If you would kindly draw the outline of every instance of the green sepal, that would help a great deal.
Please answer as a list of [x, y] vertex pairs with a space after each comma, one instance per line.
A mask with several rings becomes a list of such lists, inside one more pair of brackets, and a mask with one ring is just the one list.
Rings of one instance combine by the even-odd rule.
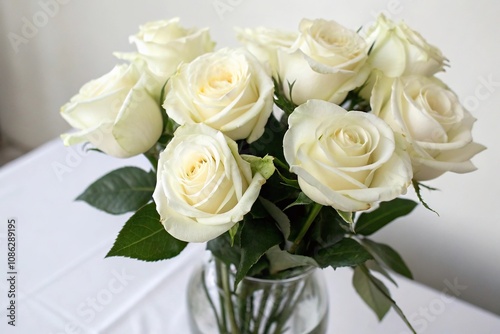
[[231, 243], [231, 247], [235, 246], [234, 245], [235, 240], [239, 227], [239, 223], [237, 223], [230, 228], [228, 232], [230, 237]]
[[[290, 115], [294, 111], [297, 106], [292, 100], [292, 98], [288, 99], [285, 95], [283, 88], [283, 83], [281, 79], [273, 78], [275, 88], [274, 101], [279, 108], [284, 111], [286, 115]], [[289, 89], [291, 98], [293, 93], [292, 93], [295, 80], [293, 83], [287, 82]]]
[[412, 183], [415, 190], [417, 196], [419, 200], [425, 208], [439, 216], [439, 213], [433, 209], [424, 201], [422, 196], [420, 187], [423, 187], [429, 190], [438, 190], [438, 189], [428, 186], [422, 184], [415, 180], [412, 180]]
[[258, 173], [263, 176], [267, 180], [274, 174], [275, 168], [273, 161], [274, 157], [267, 155], [263, 157], [263, 158], [251, 155], [241, 155], [241, 157], [251, 165], [252, 174], [254, 175]]
[[298, 182], [296, 179], [292, 179], [287, 177], [282, 173], [278, 170], [277, 169], [278, 174], [283, 182], [283, 184], [291, 188], [293, 188], [299, 190], [300, 190], [300, 187]]
[[346, 222], [350, 225], [353, 225], [353, 213], [351, 212], [346, 211], [336, 210], [340, 217]]

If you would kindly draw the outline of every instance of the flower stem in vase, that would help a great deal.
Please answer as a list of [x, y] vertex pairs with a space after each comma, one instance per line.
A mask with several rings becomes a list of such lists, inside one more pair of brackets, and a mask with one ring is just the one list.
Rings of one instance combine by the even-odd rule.
[[265, 313], [266, 308], [268, 299], [269, 297], [270, 289], [263, 289], [261, 300], [258, 311], [256, 320], [255, 321], [255, 325], [253, 334], [258, 334], [258, 331], [261, 325], [262, 320]]
[[230, 289], [230, 281], [229, 268], [227, 267], [224, 268], [225, 265], [222, 263], [220, 264], [222, 271], [221, 269], [222, 286], [224, 294], [224, 304], [223, 313], [225, 313], [224, 308], [228, 316], [231, 328], [231, 334], [241, 334], [240, 330], [236, 321], [234, 304], [232, 298], [232, 293]]
[[[217, 309], [211, 297], [207, 287], [206, 281], [203, 277], [201, 281], [202, 283], [203, 289], [207, 297], [207, 299], [212, 309], [217, 322], [217, 325], [221, 334], [227, 334], [227, 330], [225, 327], [224, 311], [221, 315], [222, 317], [222, 322], [217, 312]], [[217, 277], [217, 281], [219, 281], [219, 277]]]

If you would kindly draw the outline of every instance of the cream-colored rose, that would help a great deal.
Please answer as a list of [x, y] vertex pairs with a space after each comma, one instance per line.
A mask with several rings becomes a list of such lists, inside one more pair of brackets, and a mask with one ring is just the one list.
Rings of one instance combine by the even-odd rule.
[[204, 123], [222, 132], [234, 140], [245, 139], [250, 143], [256, 140], [263, 134], [265, 125], [272, 111], [274, 86], [270, 77], [256, 58], [244, 49], [230, 49], [226, 48], [215, 52], [202, 55], [190, 63], [181, 65], [176, 73], [169, 82], [168, 91], [163, 106], [170, 117], [179, 124], [192, 123]]
[[236, 28], [236, 36], [239, 42], [240, 42], [254, 55], [264, 64], [273, 77], [277, 77], [277, 73], [276, 71], [278, 67], [277, 58], [277, 52], [278, 48], [290, 48], [296, 40], [299, 34], [294, 32], [289, 32], [263, 27], [257, 27], [259, 28], [252, 29], [248, 28], [244, 29]]
[[456, 95], [450, 90], [439, 79], [420, 76], [410, 76], [389, 80], [380, 80], [375, 83], [371, 100], [371, 105], [374, 113], [383, 119], [397, 132], [402, 134], [407, 141], [414, 171], [414, 179], [421, 181], [435, 178], [447, 171], [459, 173], [467, 173], [476, 169], [470, 160], [475, 155], [486, 148], [472, 141], [471, 129], [475, 120], [472, 116], [460, 103]]
[[265, 182], [265, 178], [258, 173], [252, 176], [250, 163], [244, 161], [238, 152], [237, 144], [220, 132], [204, 124], [187, 124], [177, 129], [172, 140], [160, 155], [157, 173], [157, 182], [153, 197], [163, 225], [168, 232], [177, 239], [190, 242], [204, 242], [212, 239], [227, 231], [238, 222], [242, 220], [244, 215], [249, 212], [259, 194], [261, 187]]
[[297, 174], [300, 188], [313, 201], [339, 210], [351, 212], [369, 209], [378, 202], [391, 200], [404, 193], [411, 182], [412, 172], [409, 157], [395, 138], [393, 131], [386, 123], [374, 115], [359, 111], [348, 111], [335, 104], [318, 100], [311, 100], [297, 108], [289, 117], [289, 128], [284, 137], [284, 155], [293, 173]]
[[140, 58], [144, 59], [153, 73], [160, 78], [163, 84], [169, 76], [173, 74], [180, 63], [185, 62], [189, 62], [204, 53], [211, 52], [214, 48], [215, 44], [211, 39], [208, 28], [201, 29], [191, 28], [184, 28], [179, 23], [179, 18], [172, 18], [174, 19], [156, 21], [147, 23], [141, 26], [137, 34], [130, 37], [130, 42], [136, 45]]
[[365, 41], [355, 32], [346, 28], [335, 22], [318, 19], [314, 21], [303, 19], [300, 24], [300, 34], [291, 48], [278, 48], [278, 68], [277, 72], [282, 83], [285, 94], [290, 99], [289, 85], [293, 84], [292, 94], [291, 98], [295, 104], [299, 105], [310, 99], [319, 99], [339, 104], [344, 100], [348, 92], [362, 85], [367, 78], [368, 70], [364, 65], [367, 58], [368, 47]]
[[381, 14], [374, 25], [368, 28], [365, 34], [368, 45], [372, 46], [368, 59], [368, 63], [374, 68], [380, 70], [385, 76], [392, 77], [396, 77], [415, 74], [429, 76], [443, 70], [447, 60], [442, 54], [440, 50], [426, 41], [419, 33], [411, 29], [403, 22], [397, 24], [387, 18]]
[[80, 131], [61, 135], [66, 146], [82, 142], [91, 142], [95, 147], [112, 156], [123, 158], [134, 156], [145, 152], [155, 144], [161, 135], [163, 125], [161, 110], [158, 102], [151, 95], [147, 88], [152, 79], [145, 67], [139, 68], [137, 64], [133, 63], [128, 65], [117, 65], [110, 72], [95, 80], [90, 81], [81, 88], [78, 94], [71, 98], [70, 102], [64, 105], [60, 111], [63, 118], [73, 127]]

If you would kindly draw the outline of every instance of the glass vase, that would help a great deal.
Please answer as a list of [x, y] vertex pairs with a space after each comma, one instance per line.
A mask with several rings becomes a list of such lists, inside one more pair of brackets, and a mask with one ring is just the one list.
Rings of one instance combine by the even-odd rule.
[[294, 276], [283, 279], [265, 279], [246, 277], [234, 288], [234, 270], [212, 257], [192, 275], [188, 287], [188, 295], [189, 321], [192, 334], [209, 334], [213, 333], [228, 334], [326, 334], [328, 315], [328, 297], [321, 270], [312, 268], [302, 270]]

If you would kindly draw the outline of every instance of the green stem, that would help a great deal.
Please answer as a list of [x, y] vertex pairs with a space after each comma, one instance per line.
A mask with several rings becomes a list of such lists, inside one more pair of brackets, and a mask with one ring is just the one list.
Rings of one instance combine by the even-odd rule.
[[238, 305], [237, 305], [239, 312], [239, 318], [242, 325], [243, 334], [248, 334], [248, 330], [250, 325], [251, 319], [253, 313], [252, 308], [253, 301], [252, 303], [252, 293], [247, 285], [243, 283], [239, 285], [239, 291], [236, 291], [235, 294], [238, 299]]
[[274, 158], [273, 161], [275, 165], [280, 167], [286, 170], [289, 170], [290, 167], [286, 164], [277, 158]]
[[154, 171], [156, 172], [158, 166], [159, 154], [156, 144], [146, 152], [142, 154], [148, 159], [152, 166]]
[[[274, 291], [272, 300], [273, 302], [272, 308], [269, 314], [265, 328], [264, 333], [269, 333], [272, 325], [276, 320], [277, 318], [277, 314], [280, 307], [280, 303], [277, 302], [280, 300], [282, 301], [283, 285], [278, 285]], [[273, 290], [274, 287], [269, 288]]]
[[222, 277], [222, 283], [224, 294], [225, 304], [226, 310], [228, 313], [230, 323], [231, 327], [231, 334], [241, 334], [236, 322], [234, 306], [232, 300], [232, 294], [230, 290], [229, 275], [228, 270], [230, 269], [226, 267], [221, 271]]
[[[300, 299], [305, 289], [308, 278], [305, 278], [305, 282], [298, 282], [294, 283], [292, 287], [288, 293], [287, 299], [283, 301], [283, 309], [280, 315], [279, 320], [277, 323], [274, 334], [279, 334], [282, 332], [283, 328], [290, 316], [294, 310], [296, 305]], [[298, 285], [302, 286], [297, 294], [297, 289]]]
[[214, 312], [218, 327], [221, 334], [226, 334], [228, 330], [223, 327], [226, 325], [223, 325], [217, 313], [217, 310], [208, 290], [205, 279], [205, 275], [203, 273], [202, 278], [202, 286], [211, 307]]
[[262, 320], [264, 316], [266, 307], [268, 300], [269, 296], [270, 288], [265, 288], [264, 290], [263, 288], [263, 293], [261, 299], [260, 298], [260, 303], [257, 315], [257, 318], [255, 322], [254, 333], [252, 334], [257, 334], [259, 333], [259, 329], [261, 325]]
[[294, 254], [297, 249], [297, 248], [309, 229], [312, 224], [319, 213], [323, 206], [321, 204], [315, 203], [314, 203], [310, 212], [309, 213], [303, 226], [290, 249], [290, 253]]
[[[225, 304], [223, 296], [217, 290], [217, 292], [219, 296], [220, 300], [219, 299], [221, 310], [221, 319], [220, 324], [221, 324], [220, 328], [222, 334], [227, 334], [228, 332], [226, 324], [227, 322], [226, 317]], [[220, 260], [214, 259], [215, 263], [216, 273], [217, 284], [217, 288], [222, 286], [223, 285], [222, 281], [222, 277], [221, 270], [223, 270], [226, 268], [220, 268], [224, 265], [218, 261]]]

